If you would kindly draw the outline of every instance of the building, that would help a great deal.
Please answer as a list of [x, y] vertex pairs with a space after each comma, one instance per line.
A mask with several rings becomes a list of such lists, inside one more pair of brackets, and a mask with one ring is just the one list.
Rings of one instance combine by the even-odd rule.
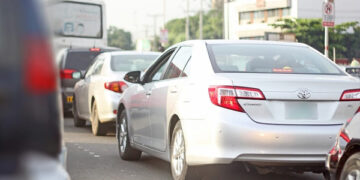
[[[282, 34], [279, 29], [275, 29], [269, 25], [274, 23], [278, 20], [284, 18], [322, 18], [322, 8], [323, 0], [235, 0], [225, 3], [224, 8], [225, 39], [259, 39], [282, 40], [292, 41], [295, 40], [294, 35], [288, 34]], [[335, 23], [337, 24], [347, 22], [357, 21], [360, 22], [360, 0], [335, 0], [335, 14], [336, 18]]]
[[211, 8], [214, 9], [223, 8], [224, 2], [224, 0], [211, 0], [212, 4], [211, 2]]

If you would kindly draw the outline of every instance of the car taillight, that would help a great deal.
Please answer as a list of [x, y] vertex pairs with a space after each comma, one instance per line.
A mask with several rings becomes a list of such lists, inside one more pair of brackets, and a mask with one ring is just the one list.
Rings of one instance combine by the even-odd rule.
[[241, 112], [245, 112], [238, 102], [237, 99], [248, 99], [261, 100], [265, 100], [265, 98], [263, 94], [260, 90], [252, 88], [239, 87], [229, 86], [212, 86], [208, 88], [210, 99], [213, 104], [219, 106], [229, 109]]
[[89, 50], [92, 52], [100, 52], [102, 50], [99, 48], [90, 48]]
[[342, 94], [340, 100], [341, 101], [360, 101], [360, 89], [355, 89], [353, 90], [345, 90]]
[[60, 71], [60, 75], [61, 79], [72, 79], [72, 75], [75, 71], [76, 73], [76, 70], [70, 69], [65, 69]]
[[114, 82], [108, 82], [104, 84], [105, 88], [112, 91], [119, 93], [123, 93], [127, 87], [128, 87], [126, 83], [122, 81], [116, 81]]
[[345, 133], [343, 129], [340, 133], [340, 137], [346, 141], [347, 143], [350, 142], [350, 139], [346, 132]]
[[25, 86], [28, 91], [35, 94], [39, 94], [48, 93], [52, 92], [56, 90], [57, 82], [56, 71], [53, 62], [51, 50], [50, 46], [46, 40], [42, 38], [30, 38], [25, 41], [25, 48], [24, 53], [26, 61], [25, 62], [25, 78], [24, 76], [25, 82]]

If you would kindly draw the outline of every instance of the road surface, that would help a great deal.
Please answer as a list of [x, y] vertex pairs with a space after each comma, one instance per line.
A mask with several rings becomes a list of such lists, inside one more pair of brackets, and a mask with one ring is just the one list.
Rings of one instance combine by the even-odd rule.
[[[150, 156], [143, 153], [141, 161], [131, 162], [121, 160], [119, 156], [115, 136], [110, 134], [110, 135], [103, 137], [96, 137], [92, 135], [90, 126], [89, 125], [84, 128], [78, 128], [74, 127], [72, 118], [65, 118], [65, 131], [64, 138], [68, 150], [67, 169], [72, 179], [73, 180], [156, 180], [171, 180], [171, 176], [169, 163]], [[323, 179], [322, 175], [310, 173], [300, 174], [291, 173], [279, 175], [275, 174], [259, 175], [246, 173], [237, 166], [227, 166], [225, 167], [212, 167], [205, 170], [206, 174], [203, 180], [219, 180], [217, 179], [237, 180], [241, 179], [248, 180], [319, 180]]]

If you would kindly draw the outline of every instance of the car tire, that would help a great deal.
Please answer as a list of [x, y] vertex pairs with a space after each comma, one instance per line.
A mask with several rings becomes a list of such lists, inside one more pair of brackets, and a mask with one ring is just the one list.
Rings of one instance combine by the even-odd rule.
[[135, 161], [140, 159], [141, 157], [142, 152], [136, 149], [132, 148], [129, 139], [128, 126], [126, 112], [127, 111], [123, 110], [120, 115], [117, 116], [116, 127], [116, 133], [118, 148], [121, 159], [131, 161]]
[[347, 161], [345, 163], [344, 168], [343, 168], [340, 176], [340, 180], [356, 179], [360, 179], [360, 152], [357, 152], [349, 157]]
[[172, 134], [170, 146], [170, 163], [172, 176], [174, 180], [196, 179], [201, 179], [201, 176], [195, 167], [189, 166], [187, 165], [186, 160], [186, 152], [185, 141], [180, 121], [178, 121], [175, 126]]
[[74, 96], [73, 107], [73, 114], [74, 126], [77, 127], [84, 127], [86, 125], [86, 121], [80, 118], [78, 114], [77, 108], [76, 105], [75, 98]]
[[106, 129], [105, 124], [100, 123], [99, 119], [97, 105], [95, 101], [92, 106], [91, 117], [90, 116], [92, 128], [92, 133], [96, 136], [105, 136], [107, 132], [107, 127]]

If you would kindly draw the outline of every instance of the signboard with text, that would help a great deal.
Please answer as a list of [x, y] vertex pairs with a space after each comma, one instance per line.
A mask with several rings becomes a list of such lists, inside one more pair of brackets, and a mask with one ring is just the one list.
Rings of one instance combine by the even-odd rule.
[[163, 44], [167, 44], [168, 42], [168, 30], [166, 29], [161, 29], [160, 34], [160, 42]]
[[323, 5], [322, 11], [323, 17], [323, 21], [322, 23], [324, 27], [334, 27], [335, 23], [335, 5], [333, 1], [331, 0], [328, 1], [330, 2], [324, 2]]

